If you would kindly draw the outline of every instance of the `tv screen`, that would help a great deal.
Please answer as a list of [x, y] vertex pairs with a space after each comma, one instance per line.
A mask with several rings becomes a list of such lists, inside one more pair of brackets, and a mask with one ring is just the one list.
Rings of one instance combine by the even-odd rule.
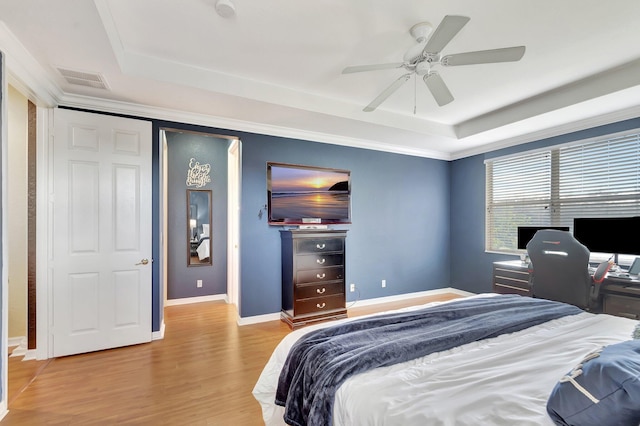
[[268, 162], [267, 167], [267, 186], [269, 223], [280, 225], [313, 224], [342, 224], [351, 223], [351, 200], [350, 171], [336, 169]]
[[527, 244], [533, 237], [538, 230], [551, 229], [563, 231], [570, 231], [569, 227], [553, 226], [519, 226], [517, 229], [517, 249], [526, 249]]
[[584, 245], [592, 252], [640, 255], [640, 216], [635, 217], [601, 218], [575, 218], [573, 228], [574, 237]]

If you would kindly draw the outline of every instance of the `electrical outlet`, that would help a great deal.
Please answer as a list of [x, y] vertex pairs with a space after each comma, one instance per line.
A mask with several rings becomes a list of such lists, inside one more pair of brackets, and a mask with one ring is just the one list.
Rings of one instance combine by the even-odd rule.
[[203, 282], [200, 278], [198, 281], [197, 279], [197, 288], [201, 288], [203, 286]]
[[386, 281], [384, 278], [381, 282], [382, 289], [383, 288], [387, 287], [386, 286]]
[[350, 292], [354, 292], [355, 290], [355, 285], [356, 284], [352, 283], [350, 285]]

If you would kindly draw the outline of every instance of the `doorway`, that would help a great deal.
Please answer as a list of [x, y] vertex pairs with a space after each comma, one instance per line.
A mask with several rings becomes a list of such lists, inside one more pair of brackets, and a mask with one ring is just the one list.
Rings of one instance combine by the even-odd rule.
[[[229, 303], [237, 304], [238, 273], [239, 269], [237, 255], [231, 247], [238, 247], [237, 232], [231, 231], [238, 228], [238, 209], [230, 206], [238, 206], [240, 140], [236, 137], [177, 128], [161, 128], [160, 143], [162, 179], [163, 217], [161, 221], [164, 236], [161, 249], [166, 254], [162, 281], [165, 306], [202, 301], [224, 299]], [[198, 208], [198, 217], [193, 217], [193, 203], [187, 204], [189, 194], [193, 195], [194, 191], [205, 191], [211, 200], [211, 210], [205, 220], [199, 217], [202, 209]], [[199, 243], [208, 239], [209, 250], [199, 250]], [[203, 261], [193, 262], [194, 256], [205, 256]], [[199, 177], [191, 176], [196, 169]]]

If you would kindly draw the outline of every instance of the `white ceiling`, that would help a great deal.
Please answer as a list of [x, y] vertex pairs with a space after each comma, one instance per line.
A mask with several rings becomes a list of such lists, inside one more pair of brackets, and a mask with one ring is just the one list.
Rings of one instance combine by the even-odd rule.
[[[6, 52], [11, 83], [34, 92], [34, 79], [49, 96], [51, 103], [156, 117], [225, 128], [287, 136], [436, 158], [451, 159], [640, 115], [640, 0], [520, 0], [348, 0], [233, 0], [237, 14], [228, 20], [215, 13], [215, 0], [3, 0], [0, 4], [0, 48]], [[446, 14], [467, 16], [472, 19], [443, 50], [444, 54], [522, 45], [528, 49], [520, 62], [450, 67], [438, 69], [456, 100], [440, 108], [421, 81], [410, 80], [375, 111], [367, 113], [361, 109], [404, 72], [397, 69], [342, 75], [345, 66], [402, 61], [403, 53], [416, 43], [407, 30], [414, 24], [427, 20], [435, 28]], [[102, 74], [109, 88], [105, 90], [67, 83], [58, 68]]]

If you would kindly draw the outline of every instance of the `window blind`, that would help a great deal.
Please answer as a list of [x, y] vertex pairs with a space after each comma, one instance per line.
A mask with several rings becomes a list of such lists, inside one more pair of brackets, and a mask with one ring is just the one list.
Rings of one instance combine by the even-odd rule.
[[571, 228], [575, 217], [617, 217], [640, 216], [640, 133], [636, 131], [630, 134], [605, 137], [565, 146], [553, 147], [547, 150], [528, 152], [509, 157], [486, 161], [486, 247], [487, 251], [516, 252], [517, 226], [567, 226]]

